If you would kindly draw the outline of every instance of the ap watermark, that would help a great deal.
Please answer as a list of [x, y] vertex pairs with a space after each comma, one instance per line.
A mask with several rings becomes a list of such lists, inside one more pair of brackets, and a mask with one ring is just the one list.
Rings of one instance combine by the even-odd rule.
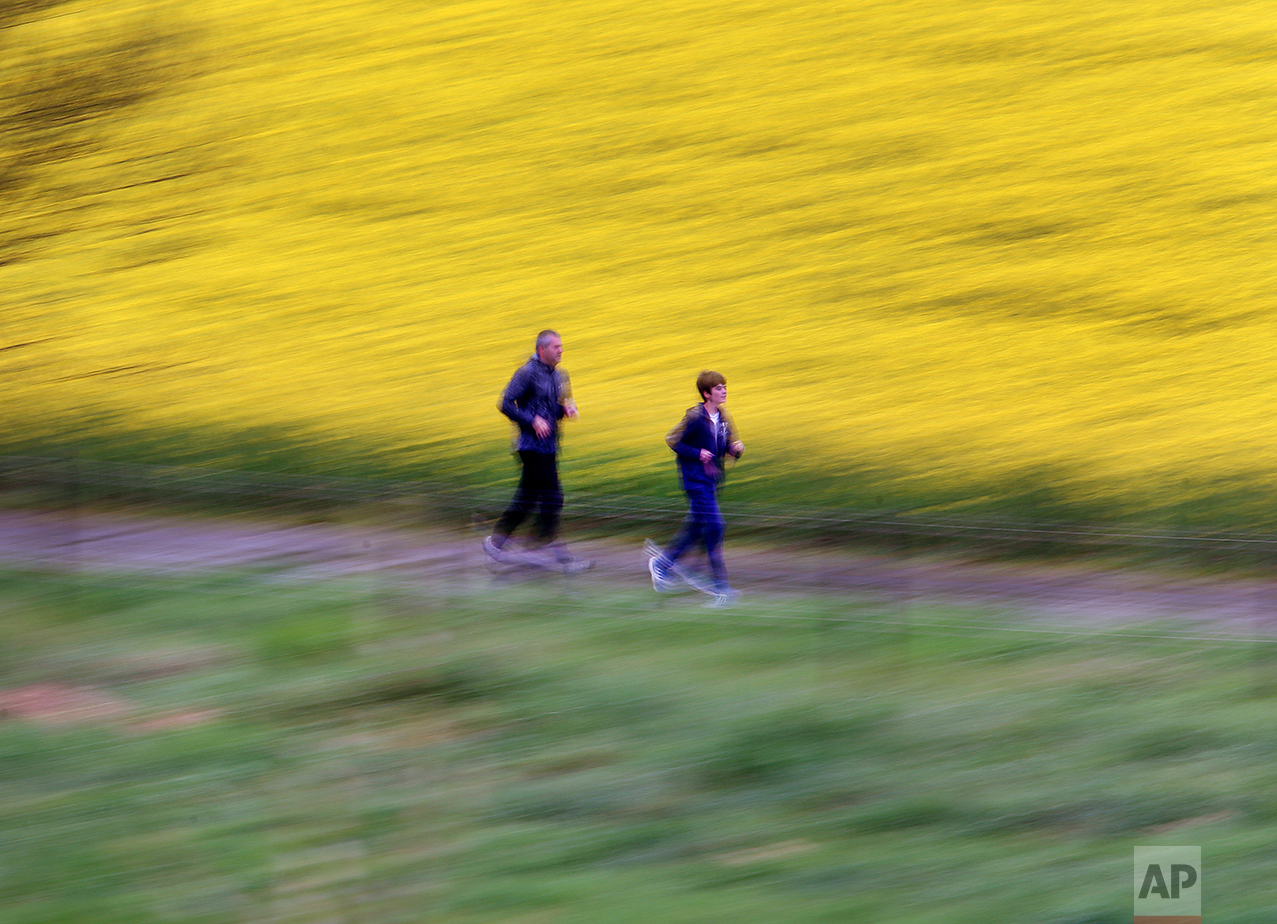
[[1153, 846], [1134, 848], [1134, 924], [1201, 924], [1201, 904], [1202, 870], [1200, 846]]

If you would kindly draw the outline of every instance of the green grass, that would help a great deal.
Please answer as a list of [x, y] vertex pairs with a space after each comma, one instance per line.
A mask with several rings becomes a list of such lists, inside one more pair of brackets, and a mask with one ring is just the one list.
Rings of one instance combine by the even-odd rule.
[[263, 574], [160, 581], [8, 573], [0, 590], [0, 690], [61, 683], [115, 703], [111, 714], [58, 724], [10, 714], [0, 725], [0, 922], [11, 924], [93, 921], [148, 922], [648, 922], [1119, 922], [1131, 914], [1131, 848], [1174, 842], [1203, 847], [1207, 917], [1216, 922], [1269, 921], [1271, 877], [1277, 864], [1277, 737], [1271, 719], [1277, 668], [1260, 642], [1191, 639], [1182, 628], [1145, 626], [1070, 635], [1022, 615], [818, 597], [756, 597], [739, 609], [713, 613], [686, 601], [547, 582], [492, 587], [485, 577], [426, 592], [345, 579], [296, 588]]

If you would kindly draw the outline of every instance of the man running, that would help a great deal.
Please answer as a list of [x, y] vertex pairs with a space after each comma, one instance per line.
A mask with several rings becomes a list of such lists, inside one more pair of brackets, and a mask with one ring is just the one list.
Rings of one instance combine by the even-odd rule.
[[536, 513], [537, 545], [551, 554], [557, 566], [572, 572], [590, 567], [590, 562], [572, 557], [564, 544], [557, 540], [560, 514], [564, 500], [557, 469], [557, 456], [560, 419], [578, 417], [568, 375], [560, 367], [563, 350], [561, 337], [554, 330], [543, 330], [536, 338], [534, 355], [515, 372], [504, 392], [499, 408], [518, 428], [517, 450], [522, 466], [520, 481], [514, 497], [498, 521], [491, 535], [483, 540], [483, 549], [495, 562], [509, 561], [509, 554], [503, 550], [510, 536], [530, 513]]

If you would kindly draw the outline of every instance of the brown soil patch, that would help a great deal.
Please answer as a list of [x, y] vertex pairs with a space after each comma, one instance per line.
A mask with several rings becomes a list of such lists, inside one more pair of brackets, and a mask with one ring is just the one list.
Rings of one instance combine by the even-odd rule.
[[53, 683], [38, 683], [0, 691], [0, 717], [27, 721], [47, 725], [59, 725], [125, 721], [131, 717], [134, 711], [130, 704], [97, 690]]
[[214, 721], [224, 715], [220, 709], [179, 710], [141, 718], [137, 718], [137, 708], [131, 703], [96, 688], [45, 682], [0, 691], [0, 720], [23, 721], [46, 726], [60, 726], [94, 724], [110, 724], [133, 733], [150, 733], [190, 727]]

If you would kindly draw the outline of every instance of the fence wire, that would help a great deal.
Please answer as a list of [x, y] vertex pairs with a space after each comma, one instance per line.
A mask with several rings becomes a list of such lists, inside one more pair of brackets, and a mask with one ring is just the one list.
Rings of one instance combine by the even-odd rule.
[[[223, 502], [353, 505], [387, 503], [430, 526], [443, 516], [463, 520], [496, 514], [508, 499], [507, 489], [469, 490], [426, 482], [277, 474], [57, 458], [0, 456], [0, 488], [14, 492], [12, 503], [90, 505], [98, 498], [166, 504], [188, 500], [220, 506]], [[1166, 625], [1100, 625], [1059, 620], [966, 620], [951, 608], [941, 618], [925, 619], [912, 605], [928, 593], [905, 576], [888, 587], [857, 584], [837, 612], [808, 613], [800, 606], [790, 611], [779, 596], [762, 612], [717, 613], [669, 601], [636, 606], [627, 600], [612, 607], [593, 594], [578, 600], [569, 592], [557, 600], [556, 607], [577, 617], [751, 625], [828, 627], [842, 625], [869, 632], [980, 635], [1023, 634], [1028, 636], [1157, 639], [1214, 644], [1273, 644], [1275, 628], [1267, 595], [1256, 593], [1250, 615], [1235, 615], [1209, 630], [1195, 620], [1174, 631]], [[859, 536], [953, 540], [965, 543], [1044, 543], [1078, 546], [1230, 551], [1253, 563], [1277, 547], [1277, 536], [1242, 533], [1197, 533], [993, 520], [926, 518], [879, 512], [796, 511], [733, 503], [730, 512], [734, 530], [741, 524], [762, 531], [782, 530], [794, 537]], [[570, 506], [576, 518], [603, 526], [636, 527], [656, 520], [670, 526], [684, 514], [680, 498], [574, 494]], [[421, 592], [420, 582], [390, 570], [341, 574], [342, 593], [349, 593], [348, 580], [366, 580], [373, 594]], [[84, 586], [108, 585], [113, 577], [96, 571], [77, 544], [72, 516], [69, 537], [54, 551], [73, 567], [75, 581]], [[157, 573], [130, 575], [216, 595], [227, 592], [217, 581], [206, 586], [190, 574], [178, 578]], [[304, 585], [320, 593], [337, 591], [301, 565], [275, 562]], [[462, 572], [483, 574], [479, 560], [462, 562]], [[837, 590], [818, 583], [806, 587], [820, 594]], [[272, 571], [262, 581], [288, 581]], [[771, 592], [785, 588], [767, 583]], [[479, 555], [476, 543], [467, 554]], [[34, 491], [23, 499], [24, 487]]]
[[[508, 499], [508, 488], [466, 488], [436, 482], [257, 472], [58, 457], [0, 456], [0, 489], [52, 489], [62, 501], [74, 503], [109, 498], [172, 502], [310, 505], [391, 505], [443, 520], [478, 519], [495, 516]], [[1011, 518], [918, 516], [898, 511], [783, 508], [752, 503], [728, 502], [734, 532], [771, 530], [806, 538], [885, 538], [977, 543], [1156, 549], [1266, 556], [1277, 551], [1277, 535], [1248, 531], [1213, 530], [1209, 532], [1021, 520]], [[683, 516], [682, 498], [571, 492], [564, 518], [589, 523], [642, 525], [675, 521]]]

